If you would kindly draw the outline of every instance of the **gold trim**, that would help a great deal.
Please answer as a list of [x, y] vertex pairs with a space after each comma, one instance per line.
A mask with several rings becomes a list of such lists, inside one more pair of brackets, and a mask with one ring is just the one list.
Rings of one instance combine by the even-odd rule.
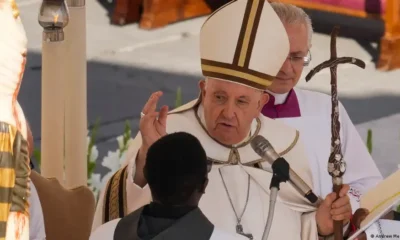
[[[5, 212], [7, 211], [0, 211], [0, 222], [7, 222], [9, 215], [9, 211]], [[10, 209], [11, 205], [11, 203], [0, 203], [0, 209], [4, 210], [5, 209]]]
[[128, 212], [127, 207], [127, 195], [126, 186], [126, 182], [128, 171], [128, 170], [127, 168], [124, 172], [123, 177], [124, 181], [123, 179], [123, 212], [124, 210], [123, 216], [126, 216]]
[[109, 202], [109, 221], [119, 218], [119, 184], [121, 176], [122, 173], [125, 168], [123, 168], [116, 172], [115, 176], [112, 180], [110, 193]]
[[[0, 182], [0, 187], [3, 188], [9, 188], [11, 189], [15, 187], [15, 182], [16, 174], [14, 168], [0, 168], [0, 177], [1, 175]], [[11, 161], [15, 161], [14, 159]], [[5, 160], [4, 158], [3, 161]]]
[[278, 154], [281, 156], [285, 155], [286, 154], [292, 150], [295, 146], [297, 143], [299, 139], [299, 131], [296, 130], [296, 134], [295, 138], [289, 147], [280, 153]]
[[[296, 135], [293, 141], [290, 146], [283, 151], [277, 154], [280, 156], [283, 156], [289, 152], [294, 148], [297, 143], [299, 139], [299, 131], [296, 130]], [[245, 163], [242, 164], [248, 166], [249, 165], [260, 164], [267, 161], [261, 158], [259, 159]]]
[[222, 67], [212, 66], [210, 65], [202, 64], [201, 67], [203, 71], [223, 74], [247, 80], [264, 86], [268, 86], [272, 84], [273, 79], [269, 79], [258, 77], [254, 75], [240, 71], [235, 70]]
[[20, 12], [16, 3], [15, 0], [11, 0], [10, 3], [12, 10], [13, 16], [16, 20], [20, 15]]
[[250, 13], [248, 20], [242, 46], [241, 51], [239, 58], [239, 62], [238, 65], [242, 67], [243, 67], [245, 63], [246, 55], [248, 54], [248, 50], [250, 39], [251, 34], [254, 24], [255, 18], [257, 11], [259, 3], [259, 0], [254, 0], [252, 3], [252, 5]]

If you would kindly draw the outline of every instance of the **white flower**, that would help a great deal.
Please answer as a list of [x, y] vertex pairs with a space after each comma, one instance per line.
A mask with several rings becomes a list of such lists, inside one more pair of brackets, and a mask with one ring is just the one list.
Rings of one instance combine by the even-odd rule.
[[117, 150], [114, 152], [108, 151], [108, 155], [107, 156], [103, 158], [102, 165], [103, 166], [109, 169], [110, 169], [110, 171], [114, 173], [115, 172], [118, 170], [119, 170], [120, 166], [119, 150]]
[[91, 190], [93, 193], [95, 197], [95, 199], [97, 199], [100, 192], [103, 188], [103, 185], [100, 179], [101, 175], [97, 173], [92, 173], [91, 177], [88, 180], [88, 185]]
[[116, 138], [118, 145], [119, 149], [122, 149], [124, 145], [123, 142], [124, 138], [123, 140], [124, 136], [122, 135], [121, 135]]

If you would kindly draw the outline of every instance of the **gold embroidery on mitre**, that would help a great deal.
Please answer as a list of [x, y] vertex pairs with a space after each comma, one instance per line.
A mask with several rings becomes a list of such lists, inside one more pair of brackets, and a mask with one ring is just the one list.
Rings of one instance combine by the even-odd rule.
[[248, 21], [245, 30], [243, 41], [241, 48], [238, 65], [242, 67], [243, 67], [245, 63], [246, 55], [249, 54], [249, 48], [251, 33], [253, 30], [255, 23], [256, 14], [259, 7], [259, 4], [260, 0], [254, 0], [251, 5], [251, 9], [249, 15]]
[[13, 16], [16, 20], [20, 15], [20, 12], [16, 3], [15, 0], [9, 0], [10, 2], [10, 3], [12, 10]]
[[221, 67], [213, 66], [202, 64], [202, 67], [203, 71], [207, 72], [218, 73], [235, 77], [247, 80], [255, 83], [260, 85], [267, 86], [271, 84], [272, 80], [261, 78], [245, 72]]

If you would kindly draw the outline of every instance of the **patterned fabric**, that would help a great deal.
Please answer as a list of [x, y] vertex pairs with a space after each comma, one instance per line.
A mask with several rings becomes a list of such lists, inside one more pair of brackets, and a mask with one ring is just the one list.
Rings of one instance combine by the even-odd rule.
[[302, 0], [304, 1], [318, 3], [330, 5], [340, 7], [346, 8], [354, 10], [366, 11], [367, 13], [376, 14], [385, 14], [386, 0]]
[[350, 189], [348, 193], [348, 194], [352, 196], [357, 200], [355, 201], [360, 202], [360, 198], [362, 194], [361, 195], [360, 191], [352, 187], [350, 187]]
[[[0, 122], [0, 202], [0, 240], [6, 238], [6, 230], [10, 228], [6, 224], [10, 224], [9, 217], [11, 212], [21, 213], [27, 217], [29, 217], [29, 206], [28, 202], [29, 192], [29, 181], [30, 169], [29, 164], [27, 142], [23, 140], [22, 135], [17, 131], [15, 127], [3, 122]], [[11, 222], [15, 225], [24, 224], [20, 222]]]

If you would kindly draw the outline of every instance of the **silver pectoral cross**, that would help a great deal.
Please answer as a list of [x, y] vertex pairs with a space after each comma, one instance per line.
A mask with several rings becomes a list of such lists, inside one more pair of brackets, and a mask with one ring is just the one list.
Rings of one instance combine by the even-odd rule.
[[243, 227], [239, 222], [236, 227], [236, 232], [241, 235], [246, 237], [251, 240], [253, 240], [253, 235], [250, 233], [244, 233], [243, 231]]

